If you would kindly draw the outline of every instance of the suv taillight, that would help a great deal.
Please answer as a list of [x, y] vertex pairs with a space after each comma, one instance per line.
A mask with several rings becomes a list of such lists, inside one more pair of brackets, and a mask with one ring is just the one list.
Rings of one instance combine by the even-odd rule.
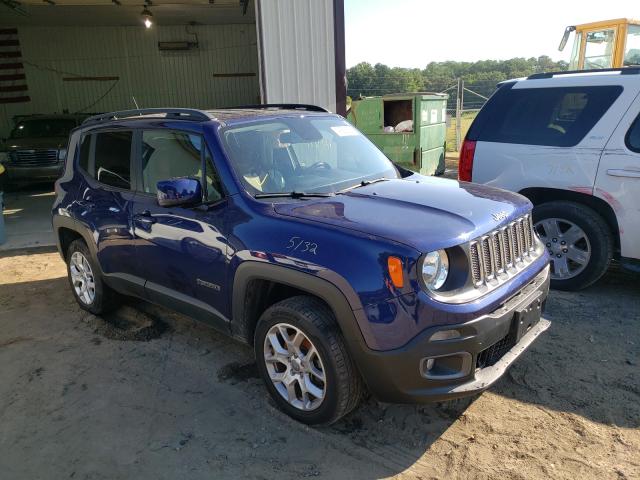
[[465, 139], [462, 145], [459, 157], [459, 169], [458, 179], [462, 181], [472, 181], [472, 176], [473, 164], [475, 152], [476, 145], [476, 141]]

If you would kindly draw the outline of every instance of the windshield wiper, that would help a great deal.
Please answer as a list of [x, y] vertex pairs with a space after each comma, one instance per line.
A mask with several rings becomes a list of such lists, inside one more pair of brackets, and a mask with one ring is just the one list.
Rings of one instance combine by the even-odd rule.
[[334, 196], [334, 193], [316, 193], [310, 192], [308, 193], [304, 192], [300, 192], [292, 191], [290, 192], [266, 193], [258, 193], [254, 195], [254, 198], [260, 199], [261, 198], [295, 198], [293, 199], [303, 198], [316, 197], [325, 198]]
[[371, 180], [364, 180], [359, 183], [339, 191], [338, 193], [345, 193], [356, 188], [364, 187], [372, 184], [380, 182], [390, 180], [384, 177], [382, 177], [377, 179]]

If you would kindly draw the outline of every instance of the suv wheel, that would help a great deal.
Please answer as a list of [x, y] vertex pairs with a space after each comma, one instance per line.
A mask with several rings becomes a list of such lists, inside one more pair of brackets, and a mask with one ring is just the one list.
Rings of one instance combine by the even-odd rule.
[[72, 242], [69, 247], [66, 254], [68, 276], [72, 291], [80, 307], [94, 314], [101, 314], [113, 309], [117, 304], [115, 292], [105, 285], [97, 267], [94, 264], [86, 244], [83, 240], [79, 239]]
[[361, 399], [363, 387], [361, 378], [348, 352], [340, 331], [329, 308], [323, 302], [311, 297], [299, 296], [283, 300], [267, 309], [261, 317], [256, 328], [254, 344], [258, 368], [268, 390], [280, 409], [295, 419], [307, 424], [329, 424], [335, 422], [355, 408]]
[[563, 290], [576, 290], [584, 288], [596, 282], [607, 270], [613, 254], [613, 241], [610, 229], [602, 217], [589, 207], [569, 201], [558, 201], [539, 205], [534, 208], [533, 216], [536, 232], [546, 247], [551, 258], [551, 288]]

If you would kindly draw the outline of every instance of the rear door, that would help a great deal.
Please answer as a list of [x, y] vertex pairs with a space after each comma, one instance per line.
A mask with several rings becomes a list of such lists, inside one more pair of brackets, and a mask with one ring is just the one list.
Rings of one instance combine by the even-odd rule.
[[474, 159], [472, 181], [518, 192], [531, 187], [541, 187], [572, 190], [592, 194], [600, 156], [615, 124], [619, 119], [625, 102], [629, 97], [621, 85], [604, 84], [601, 80], [592, 81], [592, 77], [571, 78], [571, 85], [556, 78], [524, 81], [502, 87], [483, 108], [469, 132], [467, 139], [477, 141]]
[[633, 104], [616, 129], [607, 145], [600, 164], [594, 194], [610, 204], [614, 211], [619, 225], [621, 248], [621, 256], [640, 260], [640, 210], [638, 206], [640, 199], [640, 95]]
[[83, 178], [78, 198], [72, 208], [74, 217], [92, 232], [96, 245], [97, 258], [108, 283], [116, 288], [120, 287], [141, 295], [143, 291], [143, 283], [136, 264], [131, 224], [132, 204], [134, 196], [131, 162], [133, 143], [133, 131], [124, 129], [95, 131], [83, 137], [80, 150], [79, 167]]
[[[226, 237], [224, 231], [224, 214], [226, 210], [226, 201], [208, 149], [201, 134], [186, 131], [159, 129], [139, 130], [139, 145], [136, 155], [136, 165], [139, 172], [138, 191], [133, 208], [133, 230], [136, 241], [136, 258], [140, 271], [144, 272], [146, 296], [151, 300], [224, 329], [228, 329], [228, 321], [222, 312], [226, 311]], [[158, 181], [177, 177], [194, 177], [199, 179], [203, 185], [204, 204], [196, 207], [160, 207], [157, 202], [156, 187]]]

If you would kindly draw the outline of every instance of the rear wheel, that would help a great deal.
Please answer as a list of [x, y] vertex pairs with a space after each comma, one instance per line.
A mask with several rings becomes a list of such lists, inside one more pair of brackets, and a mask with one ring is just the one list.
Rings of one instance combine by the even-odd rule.
[[551, 258], [551, 287], [562, 290], [576, 290], [584, 288], [596, 282], [607, 270], [613, 254], [613, 241], [610, 229], [602, 217], [590, 208], [578, 203], [566, 201], [543, 203], [534, 208], [533, 216], [536, 232], [547, 249]]
[[329, 424], [338, 420], [356, 407], [362, 396], [362, 382], [330, 310], [323, 302], [312, 297], [300, 296], [283, 300], [266, 310], [259, 320], [255, 333], [254, 346], [258, 368], [269, 392], [280, 409], [295, 419], [307, 424]]
[[68, 278], [75, 298], [80, 307], [94, 314], [100, 314], [108, 312], [117, 306], [117, 294], [106, 285], [105, 285], [97, 267], [93, 261], [86, 243], [81, 239], [77, 239], [70, 244], [67, 250], [66, 258], [67, 262]]

